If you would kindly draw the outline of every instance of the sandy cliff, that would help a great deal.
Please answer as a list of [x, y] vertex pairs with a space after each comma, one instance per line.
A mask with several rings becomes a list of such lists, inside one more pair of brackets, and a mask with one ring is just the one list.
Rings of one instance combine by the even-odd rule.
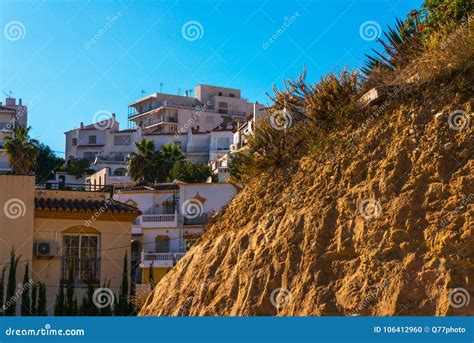
[[[357, 133], [351, 144], [343, 146], [330, 145], [317, 157], [305, 157], [292, 175], [262, 175], [243, 190], [198, 243], [159, 284], [143, 309], [140, 315], [429, 315], [474, 314], [474, 298], [467, 304], [468, 293], [474, 294], [474, 176], [472, 114], [472, 101], [460, 99], [450, 86], [438, 85], [435, 98], [432, 89], [392, 106], [375, 122], [367, 121], [364, 129]], [[338, 137], [354, 134], [348, 131]]]

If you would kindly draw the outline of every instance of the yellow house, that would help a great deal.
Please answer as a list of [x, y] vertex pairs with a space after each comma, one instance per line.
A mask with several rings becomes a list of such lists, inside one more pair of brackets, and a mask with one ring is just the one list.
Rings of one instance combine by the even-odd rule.
[[[130, 262], [131, 227], [132, 221], [142, 213], [134, 207], [116, 201], [109, 193], [60, 190], [34, 190], [34, 177], [0, 175], [0, 208], [4, 207], [4, 211], [0, 215], [0, 241], [2, 245], [0, 252], [2, 262], [8, 260], [9, 252], [13, 246], [17, 254], [21, 256], [17, 272], [17, 281], [21, 281], [26, 262], [30, 262], [32, 280], [46, 283], [48, 311], [51, 315], [61, 279], [65, 279], [72, 270], [75, 279], [79, 302], [87, 280], [92, 279], [99, 288], [106, 284], [114, 293], [118, 294], [123, 271], [123, 260], [126, 253]], [[21, 213], [12, 216], [7, 210], [7, 203], [14, 198]]]

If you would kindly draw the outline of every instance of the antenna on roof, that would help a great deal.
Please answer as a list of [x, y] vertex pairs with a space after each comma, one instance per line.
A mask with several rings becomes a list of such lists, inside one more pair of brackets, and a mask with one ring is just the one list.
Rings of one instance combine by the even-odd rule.
[[189, 89], [188, 91], [191, 96], [192, 96], [193, 90], [194, 89]]
[[178, 97], [180, 94], [181, 88], [178, 88]]
[[161, 82], [160, 85], [160, 93], [162, 93], [162, 89], [164, 84]]
[[146, 91], [145, 90], [141, 90], [141, 96], [143, 97], [146, 93]]
[[11, 90], [8, 92], [8, 93], [4, 91], [1, 91], [9, 98], [11, 98], [13, 94]]

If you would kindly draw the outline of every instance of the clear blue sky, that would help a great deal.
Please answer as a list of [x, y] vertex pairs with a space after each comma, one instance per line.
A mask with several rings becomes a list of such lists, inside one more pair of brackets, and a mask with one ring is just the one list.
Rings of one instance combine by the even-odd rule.
[[[309, 81], [316, 81], [327, 72], [340, 70], [346, 65], [354, 69], [360, 66], [367, 51], [376, 46], [368, 28], [366, 40], [361, 37], [360, 26], [367, 21], [375, 21], [383, 29], [394, 22], [396, 17], [404, 18], [409, 11], [420, 6], [422, 0], [304, 0], [290, 1], [276, 0], [266, 1], [236, 0], [142, 1], [58, 1], [23, 1], [0, 0], [0, 68], [0, 90], [13, 92], [14, 97], [20, 97], [30, 104], [29, 123], [33, 128], [33, 136], [60, 152], [64, 151], [64, 132], [78, 126], [80, 122], [90, 123], [95, 112], [105, 109], [116, 113], [123, 129], [127, 127], [127, 104], [141, 96], [142, 89], [148, 94], [160, 91], [160, 83], [164, 83], [163, 92], [175, 94], [181, 89], [189, 89], [200, 83], [240, 88], [243, 96], [251, 101], [268, 102], [265, 92], [270, 92], [273, 84], [281, 85], [283, 79], [296, 76], [306, 64]], [[190, 21], [198, 22], [197, 30], [202, 34], [194, 40], [191, 22], [190, 35], [185, 38], [182, 31], [183, 25]], [[269, 39], [273, 36], [277, 38], [270, 44]], [[94, 36], [98, 37], [95, 42], [90, 42]]]

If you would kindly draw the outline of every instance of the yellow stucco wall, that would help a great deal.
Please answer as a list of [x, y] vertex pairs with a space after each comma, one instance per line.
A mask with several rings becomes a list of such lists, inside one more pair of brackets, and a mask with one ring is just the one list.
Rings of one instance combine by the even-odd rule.
[[[166, 274], [170, 269], [171, 268], [153, 268], [153, 276], [155, 284], [159, 282]], [[149, 269], [151, 268], [142, 268], [142, 283], [145, 284], [149, 284], [150, 280], [149, 279]]]
[[[101, 286], [110, 281], [110, 288], [118, 295], [123, 269], [123, 258], [127, 252], [130, 272], [130, 265], [131, 223], [98, 220], [90, 227], [82, 227], [85, 229], [94, 229], [99, 232], [100, 240], [99, 251], [100, 249], [100, 276]], [[33, 268], [39, 281], [45, 282], [47, 291], [48, 304], [53, 304], [61, 277], [61, 258], [63, 243], [64, 230], [70, 231], [78, 228], [84, 221], [61, 219], [47, 219], [41, 218], [35, 220], [34, 231], [34, 239], [52, 241], [56, 242], [57, 248], [57, 256], [53, 258], [35, 258], [33, 264]]]

